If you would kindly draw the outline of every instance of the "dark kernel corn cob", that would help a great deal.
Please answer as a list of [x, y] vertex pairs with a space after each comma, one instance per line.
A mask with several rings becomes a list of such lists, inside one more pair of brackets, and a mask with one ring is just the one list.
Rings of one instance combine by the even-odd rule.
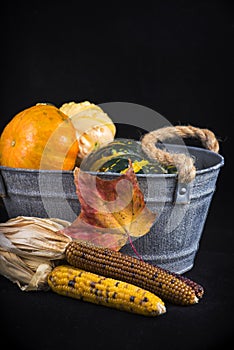
[[175, 276], [179, 279], [184, 282], [188, 285], [192, 287], [195, 292], [195, 293], [198, 298], [202, 298], [202, 297], [204, 293], [204, 288], [202, 286], [188, 278], [184, 276], [171, 272], [170, 273]]
[[68, 263], [84, 270], [93, 272], [105, 276], [118, 279], [133, 284], [149, 291], [155, 294], [164, 300], [175, 304], [184, 305], [189, 305], [197, 303], [204, 293], [203, 287], [192, 281], [175, 273], [170, 272], [166, 270], [122, 253], [107, 248], [99, 247], [87, 242], [82, 241], [73, 241], [68, 244], [65, 252], [65, 256]]
[[48, 283], [52, 291], [62, 295], [113, 308], [146, 316], [156, 316], [166, 312], [165, 306], [162, 300], [152, 293], [134, 285], [124, 282], [102, 276], [67, 265], [60, 265], [53, 269], [48, 276]]

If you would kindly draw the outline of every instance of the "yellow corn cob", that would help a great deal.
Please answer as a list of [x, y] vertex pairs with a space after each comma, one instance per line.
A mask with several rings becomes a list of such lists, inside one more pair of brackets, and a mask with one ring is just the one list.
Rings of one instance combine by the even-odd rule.
[[166, 270], [122, 253], [107, 248], [99, 247], [87, 242], [73, 241], [68, 244], [65, 253], [65, 257], [68, 263], [84, 270], [100, 274], [104, 276], [118, 279], [135, 285], [145, 289], [157, 295], [164, 300], [175, 304], [184, 305], [188, 305], [197, 303], [204, 293], [203, 287], [193, 281], [178, 274], [170, 272]]
[[60, 265], [53, 269], [48, 276], [48, 284], [53, 291], [59, 294], [75, 298], [89, 302], [130, 312], [147, 316], [156, 316], [166, 312], [165, 306], [162, 300], [152, 293], [131, 284], [102, 276], [67, 265]]

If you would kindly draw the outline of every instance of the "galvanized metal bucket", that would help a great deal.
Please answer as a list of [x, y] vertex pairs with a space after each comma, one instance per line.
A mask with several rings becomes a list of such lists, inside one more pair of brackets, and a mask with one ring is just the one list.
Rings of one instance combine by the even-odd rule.
[[[202, 148], [192, 147], [186, 147], [186, 151], [195, 159], [196, 175], [194, 180], [188, 184], [179, 183], [176, 174], [138, 174], [137, 178], [141, 189], [145, 197], [146, 204], [152, 211], [157, 213], [157, 218], [149, 233], [142, 237], [135, 240], [133, 245], [144, 260], [178, 273], [183, 273], [193, 267], [196, 254], [198, 250], [201, 237], [212, 197], [214, 193], [219, 172], [224, 163], [224, 158], [219, 154]], [[80, 204], [77, 197], [74, 183], [73, 172], [69, 171], [60, 171], [17, 169], [0, 166], [0, 192], [9, 218], [20, 216], [55, 217], [73, 222], [80, 212]], [[128, 243], [120, 251], [135, 257], [134, 251]], [[118, 174], [95, 173], [95, 175], [108, 179], [114, 179]], [[174, 144], [173, 149], [176, 153], [183, 153], [185, 148]]]
[[[176, 175], [170, 174], [141, 174], [137, 175], [139, 185], [145, 196], [147, 206], [153, 211], [157, 213], [157, 220], [147, 235], [134, 241], [135, 247], [144, 260], [157, 264], [172, 271], [182, 273], [192, 268], [212, 197], [215, 191], [217, 178], [221, 167], [224, 163], [223, 157], [219, 154], [200, 148], [188, 147], [189, 152], [195, 157], [197, 170], [195, 179], [191, 187], [187, 203], [178, 201], [179, 189]], [[0, 167], [0, 192], [9, 217], [23, 216], [56, 217], [70, 221], [74, 220], [81, 210], [75, 190], [72, 172], [47, 171], [29, 170]], [[135, 254], [128, 243], [121, 251], [131, 255]], [[119, 175], [96, 174], [109, 179], [114, 178]]]

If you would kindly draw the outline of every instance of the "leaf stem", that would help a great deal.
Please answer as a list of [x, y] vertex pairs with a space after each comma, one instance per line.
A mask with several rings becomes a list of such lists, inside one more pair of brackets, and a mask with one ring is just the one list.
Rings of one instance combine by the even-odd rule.
[[138, 252], [134, 245], [130, 235], [128, 233], [128, 239], [131, 246], [131, 247], [138, 258], [142, 261], [144, 261], [140, 254]]

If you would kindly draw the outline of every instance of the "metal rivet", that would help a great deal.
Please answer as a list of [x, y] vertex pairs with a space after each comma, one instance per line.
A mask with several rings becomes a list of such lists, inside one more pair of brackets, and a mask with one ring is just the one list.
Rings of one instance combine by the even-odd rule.
[[186, 193], [186, 188], [184, 187], [182, 187], [179, 192], [182, 196], [183, 195]]

